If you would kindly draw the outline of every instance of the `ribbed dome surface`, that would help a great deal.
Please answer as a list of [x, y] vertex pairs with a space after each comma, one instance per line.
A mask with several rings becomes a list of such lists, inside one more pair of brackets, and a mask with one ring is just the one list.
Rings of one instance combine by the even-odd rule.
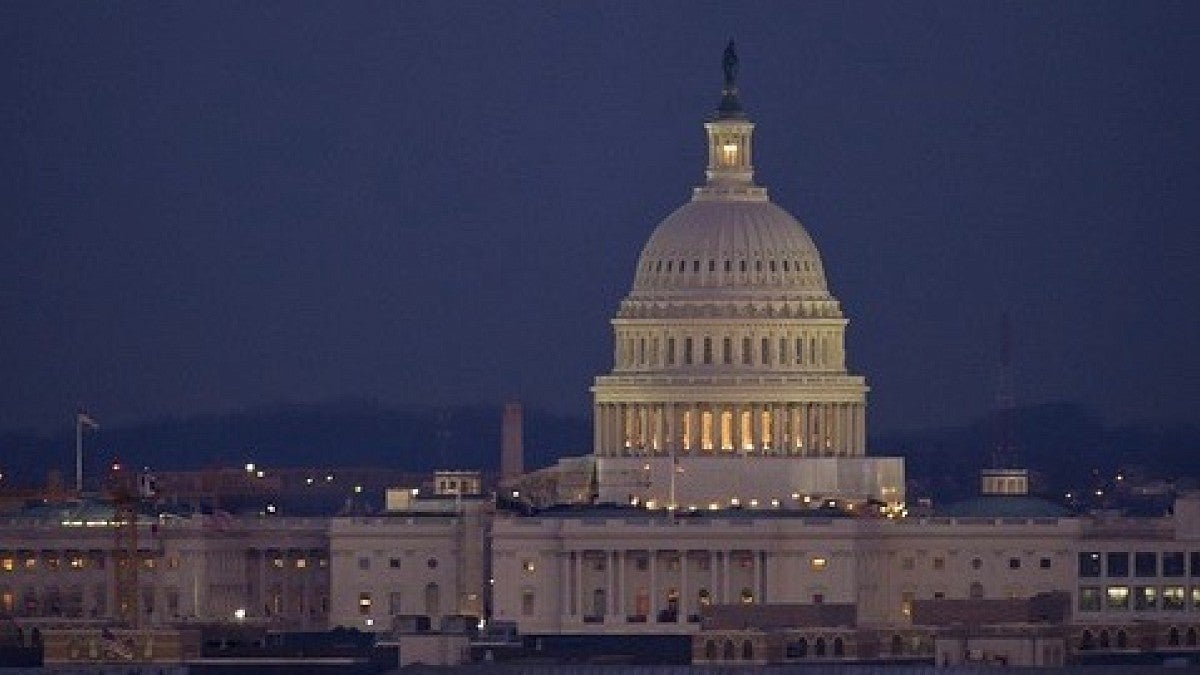
[[823, 267], [818, 252], [807, 231], [783, 209], [766, 200], [695, 199], [676, 210], [657, 227], [641, 251], [631, 297], [663, 297], [680, 293], [693, 298], [699, 290], [715, 296], [758, 294], [814, 299], [829, 298]]

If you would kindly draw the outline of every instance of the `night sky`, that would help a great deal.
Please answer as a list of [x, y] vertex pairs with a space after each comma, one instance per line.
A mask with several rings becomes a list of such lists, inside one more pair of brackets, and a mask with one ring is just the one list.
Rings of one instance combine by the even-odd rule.
[[108, 424], [277, 403], [364, 398], [391, 404], [496, 404], [512, 395], [556, 412], [589, 415], [591, 378], [611, 367], [611, 317], [630, 284], [638, 251], [652, 230], [704, 177], [703, 121], [719, 101], [721, 51], [730, 36], [740, 45], [742, 100], [755, 123], [757, 178], [813, 235], [850, 323], [847, 361], [871, 386], [869, 419], [875, 431], [959, 423], [986, 412], [994, 397], [1002, 317], [1012, 314], [1017, 402], [1074, 401], [1092, 406], [1106, 421], [1195, 420], [1200, 404], [1200, 234], [1200, 2], [697, 3], [689, 2], [450, 3], [446, 2], [35, 2], [0, 5], [0, 428], [66, 429], [79, 402]]

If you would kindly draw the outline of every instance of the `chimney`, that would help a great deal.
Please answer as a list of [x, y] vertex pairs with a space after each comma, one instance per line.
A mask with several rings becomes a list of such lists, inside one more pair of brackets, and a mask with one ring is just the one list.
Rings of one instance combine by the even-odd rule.
[[501, 474], [501, 481], [507, 481], [515, 478], [524, 473], [523, 458], [523, 415], [521, 402], [509, 402], [504, 405], [502, 421], [501, 458], [500, 464]]

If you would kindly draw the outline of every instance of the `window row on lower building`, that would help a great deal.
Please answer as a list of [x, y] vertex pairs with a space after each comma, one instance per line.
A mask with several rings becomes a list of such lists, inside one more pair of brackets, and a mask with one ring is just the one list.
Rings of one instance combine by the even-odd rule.
[[1200, 611], [1200, 586], [1168, 585], [1108, 585], [1106, 586], [1080, 586], [1078, 594], [1078, 609], [1082, 612], [1095, 612], [1107, 610], [1162, 611]]
[[1159, 577], [1183, 577], [1188, 576], [1200, 578], [1200, 551], [1137, 551], [1133, 552], [1123, 551], [1083, 551], [1078, 554], [1078, 575], [1083, 578], [1094, 578], [1104, 576], [1112, 578], [1140, 577], [1144, 578]]

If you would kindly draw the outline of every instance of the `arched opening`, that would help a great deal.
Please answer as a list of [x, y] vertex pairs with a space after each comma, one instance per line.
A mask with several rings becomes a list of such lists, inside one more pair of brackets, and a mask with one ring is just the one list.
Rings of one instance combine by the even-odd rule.
[[1168, 646], [1180, 646], [1181, 639], [1180, 630], [1176, 627], [1172, 626], [1169, 630], [1168, 637]]
[[1100, 631], [1099, 640], [1099, 645], [1101, 649], [1108, 649], [1111, 645], [1110, 636], [1107, 630]]
[[1090, 650], [1095, 648], [1095, 640], [1094, 636], [1090, 630], [1084, 630], [1080, 639], [1080, 650]]
[[1126, 632], [1123, 630], [1119, 630], [1116, 635], [1116, 647], [1119, 649], [1124, 649], [1128, 647], [1128, 640]]
[[727, 639], [724, 643], [723, 650], [723, 658], [726, 660], [733, 660], [735, 657], [735, 647], [732, 641]]
[[801, 637], [795, 644], [794, 649], [794, 653], [797, 658], [805, 658], [808, 654], [808, 642], [806, 638]]
[[898, 634], [892, 636], [891, 643], [891, 653], [895, 655], [901, 655], [904, 651], [904, 642], [902, 637]]
[[1186, 633], [1186, 646], [1197, 646], [1198, 640], [1197, 629], [1194, 627], [1189, 627]]
[[749, 640], [744, 640], [742, 646], [742, 656], [743, 660], [753, 660], [754, 656], [754, 650], [753, 643]]
[[819, 637], [815, 640], [814, 647], [814, 655], [819, 657], [826, 656], [826, 642], [824, 637]]
[[840, 637], [835, 637], [832, 643], [833, 656], [837, 657], [841, 657], [845, 655], [845, 647], [843, 638], [839, 636]]
[[706, 660], [713, 660], [717, 658], [717, 644], [712, 640], [705, 641], [704, 656]]

